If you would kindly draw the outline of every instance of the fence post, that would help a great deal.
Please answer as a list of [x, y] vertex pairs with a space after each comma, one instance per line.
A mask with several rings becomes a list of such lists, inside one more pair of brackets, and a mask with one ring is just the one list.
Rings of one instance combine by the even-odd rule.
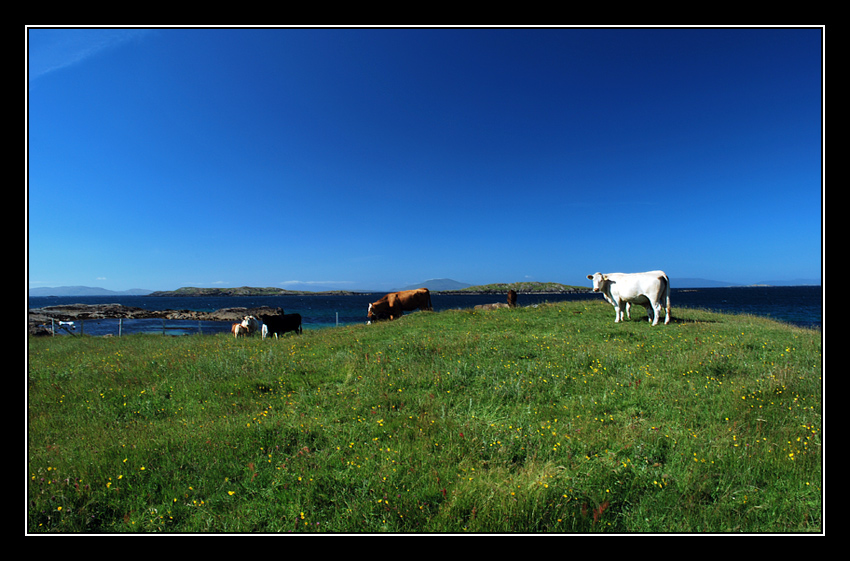
[[120, 338], [122, 335], [122, 330], [123, 322], [123, 318], [119, 318], [118, 335]]

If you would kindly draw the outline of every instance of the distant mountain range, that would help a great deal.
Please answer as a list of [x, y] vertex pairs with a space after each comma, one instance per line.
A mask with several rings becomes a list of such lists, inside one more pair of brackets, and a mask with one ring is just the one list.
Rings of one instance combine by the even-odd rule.
[[701, 288], [724, 287], [757, 286], [800, 286], [821, 285], [821, 281], [813, 279], [796, 279], [788, 281], [763, 281], [751, 284], [746, 284], [698, 278], [681, 278], [671, 277], [670, 282], [672, 289], [681, 288]]
[[[670, 279], [672, 288], [700, 288], [723, 287], [750, 286], [798, 286], [821, 285], [821, 281], [813, 279], [796, 279], [789, 281], [764, 281], [748, 285], [738, 283], [699, 278], [677, 278], [675, 277]], [[459, 290], [473, 286], [473, 285], [445, 278], [443, 279], [433, 279], [417, 284], [407, 286], [397, 290], [409, 290], [422, 287], [427, 288], [432, 291], [452, 291]], [[590, 283], [587, 283], [587, 287], [590, 288]]]
[[[62, 286], [60, 287], [42, 287], [29, 289], [29, 296], [35, 297], [56, 296], [145, 296], [153, 293], [155, 291], [144, 289], [132, 289], [124, 291], [114, 291], [98, 287], [78, 286]], [[818, 286], [822, 284], [820, 280], [812, 279], [796, 279], [789, 281], [765, 281], [747, 285], [738, 283], [698, 278], [674, 278], [671, 281], [672, 288], [703, 288], [765, 285], [766, 286]], [[465, 289], [473, 285], [445, 278], [440, 279], [431, 279], [424, 282], [403, 287], [395, 290], [407, 290], [424, 287], [432, 291], [455, 291]], [[357, 290], [353, 292], [366, 292]]]
[[431, 291], [441, 291], [458, 290], [472, 286], [468, 283], [464, 283], [450, 279], [444, 278], [440, 279], [431, 279], [418, 284], [410, 285], [397, 290], [411, 290], [419, 288], [427, 288]]
[[62, 286], [60, 287], [48, 287], [30, 288], [28, 294], [35, 297], [54, 296], [141, 296], [149, 294], [154, 291], [143, 289], [132, 289], [124, 291], [114, 291], [98, 287], [78, 286]]

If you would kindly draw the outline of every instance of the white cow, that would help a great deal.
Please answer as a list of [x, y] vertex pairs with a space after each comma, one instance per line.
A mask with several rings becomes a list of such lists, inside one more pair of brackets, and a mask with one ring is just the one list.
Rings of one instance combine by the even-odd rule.
[[627, 274], [621, 273], [613, 273], [605, 274], [597, 273], [587, 276], [593, 283], [593, 292], [601, 292], [603, 296], [615, 309], [615, 322], [622, 321], [624, 308], [628, 312], [628, 307], [630, 303], [642, 305], [646, 308], [648, 317], [653, 326], [657, 325], [662, 308], [665, 308], [665, 324], [669, 323], [671, 318], [670, 307], [670, 286], [669, 279], [663, 271], [652, 271], [648, 272]]

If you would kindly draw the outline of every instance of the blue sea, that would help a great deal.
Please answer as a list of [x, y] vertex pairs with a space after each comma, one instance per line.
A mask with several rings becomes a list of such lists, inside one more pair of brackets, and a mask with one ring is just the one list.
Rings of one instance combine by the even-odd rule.
[[[356, 295], [295, 295], [260, 297], [159, 297], [137, 296], [40, 297], [29, 297], [29, 308], [78, 303], [85, 304], [118, 304], [150, 310], [179, 310], [210, 311], [232, 307], [281, 307], [287, 313], [298, 313], [302, 316], [304, 329], [319, 329], [345, 325], [365, 323], [368, 304], [380, 298], [384, 294], [360, 294]], [[696, 308], [728, 313], [742, 313], [766, 317], [804, 327], [822, 329], [823, 295], [821, 286], [797, 286], [793, 287], [748, 287], [671, 289], [672, 314], [675, 319], [677, 308]], [[145, 332], [164, 333], [171, 335], [229, 332], [231, 322], [191, 321], [178, 321], [155, 319], [123, 320], [121, 326], [122, 334]], [[471, 308], [478, 304], [506, 301], [504, 295], [450, 295], [432, 294], [432, 303], [435, 311]], [[518, 295], [518, 305], [525, 306], [546, 302], [601, 300], [602, 295], [591, 293], [557, 295]], [[95, 335], [118, 334], [118, 320], [86, 320], [81, 327], [86, 334]], [[170, 329], [163, 332], [164, 325]]]

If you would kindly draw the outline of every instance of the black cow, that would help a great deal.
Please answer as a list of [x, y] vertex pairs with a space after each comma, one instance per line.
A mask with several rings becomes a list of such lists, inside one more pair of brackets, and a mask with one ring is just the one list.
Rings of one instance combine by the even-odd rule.
[[301, 315], [297, 313], [292, 314], [274, 315], [264, 315], [259, 317], [267, 328], [268, 335], [274, 334], [276, 337], [290, 331], [294, 331], [298, 334], [302, 333], [302, 319]]

